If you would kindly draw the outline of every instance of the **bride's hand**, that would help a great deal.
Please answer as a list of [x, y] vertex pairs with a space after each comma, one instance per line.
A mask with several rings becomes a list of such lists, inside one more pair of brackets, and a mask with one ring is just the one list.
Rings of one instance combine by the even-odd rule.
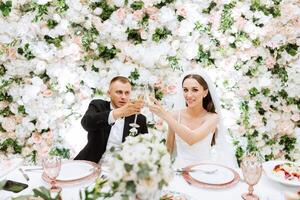
[[150, 111], [152, 112], [158, 116], [162, 118], [164, 118], [164, 117], [166, 113], [166, 112], [159, 102], [159, 101], [152, 97], [150, 97], [150, 99], [152, 103], [148, 105]]

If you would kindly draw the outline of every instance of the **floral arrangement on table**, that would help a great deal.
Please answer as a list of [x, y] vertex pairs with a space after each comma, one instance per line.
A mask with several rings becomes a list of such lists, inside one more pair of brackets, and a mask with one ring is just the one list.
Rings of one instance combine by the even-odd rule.
[[144, 134], [134, 137], [128, 137], [119, 151], [112, 149], [112, 158], [109, 164], [111, 173], [108, 176], [108, 184], [115, 195], [111, 198], [118, 197], [124, 199], [136, 198], [141, 199], [159, 199], [160, 195], [160, 190], [170, 182], [173, 176], [173, 171], [171, 165], [171, 158], [164, 143], [154, 134]]
[[85, 188], [80, 194], [80, 198], [85, 200], [96, 199], [100, 197], [112, 199], [128, 199], [126, 200], [135, 199], [160, 199], [161, 191], [164, 186], [167, 186], [173, 177], [172, 162], [169, 154], [164, 143], [161, 139], [161, 137], [155, 134], [143, 134], [135, 137], [127, 137], [125, 142], [122, 144], [121, 149], [112, 148], [110, 151], [111, 158], [108, 162], [110, 172], [107, 176], [106, 180], [102, 179], [98, 179], [94, 187], [92, 188]]
[[[70, 134], [73, 139], [75, 134], [71, 128], [84, 113], [91, 98], [98, 97], [106, 98], [105, 94], [110, 78], [118, 74], [128, 76], [134, 84], [148, 83], [159, 86], [161, 91], [156, 94], [171, 109], [176, 91], [180, 89], [176, 87], [177, 77], [184, 71], [199, 67], [205, 68], [216, 84], [223, 106], [228, 128], [236, 146], [236, 156], [241, 159], [245, 151], [260, 151], [266, 160], [277, 159], [299, 160], [300, 116], [299, 82], [300, 48], [300, 13], [299, 0], [211, 0], [207, 1], [189, 0], [53, 0], [18, 1], [1, 0], [0, 6], [0, 156], [12, 156], [16, 154], [34, 162], [50, 151], [66, 156], [70, 156], [74, 142], [67, 144], [64, 139]], [[156, 128], [165, 130], [161, 121], [157, 120]]]

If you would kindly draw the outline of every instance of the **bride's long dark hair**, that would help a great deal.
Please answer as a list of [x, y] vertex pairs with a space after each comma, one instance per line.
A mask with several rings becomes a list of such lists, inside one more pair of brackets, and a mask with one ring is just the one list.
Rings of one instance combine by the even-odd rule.
[[[216, 113], [215, 108], [215, 106], [211, 97], [211, 95], [208, 86], [206, 82], [200, 75], [196, 74], [188, 74], [183, 78], [182, 85], [183, 86], [184, 81], [189, 78], [195, 79], [203, 88], [204, 90], [208, 90], [208, 94], [203, 98], [203, 107], [206, 111], [214, 113]], [[211, 146], [215, 145], [216, 142], [215, 139], [217, 131], [217, 129], [214, 134], [211, 142]]]

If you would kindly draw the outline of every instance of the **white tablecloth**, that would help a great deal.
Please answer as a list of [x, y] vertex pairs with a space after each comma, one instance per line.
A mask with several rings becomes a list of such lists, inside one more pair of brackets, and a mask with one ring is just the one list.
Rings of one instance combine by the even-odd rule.
[[[166, 189], [167, 190], [175, 191], [184, 193], [189, 195], [193, 200], [197, 200], [201, 199], [206, 200], [241, 200], [241, 194], [247, 191], [247, 184], [243, 182], [240, 182], [236, 185], [230, 188], [224, 189], [202, 189], [188, 184], [180, 175], [176, 175], [172, 181]], [[0, 199], [3, 200], [10, 199], [10, 197], [14, 197], [26, 194], [32, 194], [32, 189], [41, 186], [49, 187], [48, 183], [44, 182], [41, 177], [42, 171], [38, 171], [26, 172], [30, 179], [28, 183], [17, 168], [5, 176], [0, 179], [8, 179], [20, 182], [26, 183], [30, 186], [28, 188], [19, 193], [14, 193], [2, 190], [0, 190]], [[259, 182], [255, 187], [254, 192], [260, 196], [260, 200], [284, 200], [284, 192], [287, 191], [291, 192], [295, 192], [300, 188], [288, 186], [270, 180], [263, 174]], [[94, 184], [92, 183], [87, 183], [85, 184], [77, 185], [69, 187], [64, 187], [62, 191], [62, 196], [63, 200], [75, 200], [79, 199], [79, 191], [85, 187]], [[34, 167], [30, 167], [22, 166], [23, 169], [30, 168]], [[238, 173], [241, 170], [237, 169]]]

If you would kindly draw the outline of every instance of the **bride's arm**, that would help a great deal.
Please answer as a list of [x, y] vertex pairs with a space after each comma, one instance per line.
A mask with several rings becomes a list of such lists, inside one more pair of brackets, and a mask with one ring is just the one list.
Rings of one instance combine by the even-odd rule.
[[163, 118], [168, 124], [171, 129], [182, 139], [187, 143], [190, 145], [192, 145], [196, 143], [204, 138], [210, 133], [214, 132], [217, 126], [218, 122], [218, 115], [216, 114], [209, 114], [209, 115], [205, 121], [196, 129], [192, 130], [185, 126], [179, 123], [168, 113], [166, 113]]
[[206, 137], [209, 133], [214, 132], [217, 126], [218, 122], [218, 115], [216, 114], [210, 114], [207, 116], [205, 121], [196, 129], [192, 130], [185, 126], [179, 123], [178, 122], [172, 115], [172, 114], [164, 110], [161, 105], [157, 102], [156, 103], [150, 106], [150, 110], [163, 119], [168, 123], [169, 128], [173, 130], [177, 135], [187, 143], [190, 145], [192, 145], [196, 143]]
[[174, 147], [175, 135], [174, 131], [173, 131], [169, 126], [168, 131], [166, 142], [166, 145], [168, 152], [172, 155]]

